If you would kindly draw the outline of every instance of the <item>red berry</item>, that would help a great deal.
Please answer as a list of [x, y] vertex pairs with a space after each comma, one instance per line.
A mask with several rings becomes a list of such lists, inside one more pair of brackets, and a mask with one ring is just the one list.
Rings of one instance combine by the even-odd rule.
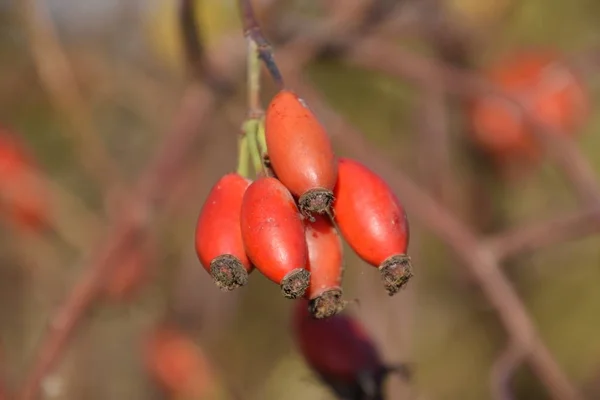
[[[326, 319], [314, 319], [307, 310], [306, 301], [298, 301], [294, 308], [293, 322], [294, 339], [299, 350], [308, 365], [342, 398], [380, 398], [384, 377], [394, 369], [385, 365], [372, 339], [359, 321], [345, 314], [338, 314]], [[370, 380], [371, 385], [362, 384], [366, 379]]]
[[309, 284], [310, 274], [305, 268], [307, 263], [307, 250], [304, 226], [297, 207], [291, 194], [279, 180], [269, 177], [261, 177], [252, 183], [248, 188], [244, 196], [241, 208], [241, 230], [246, 251], [250, 259], [259, 271], [269, 279], [281, 285], [282, 292], [285, 297], [293, 299], [303, 296]]
[[[487, 78], [500, 89], [530, 110], [537, 119], [549, 126], [571, 135], [580, 128], [588, 115], [589, 101], [584, 85], [569, 66], [565, 64], [561, 56], [552, 52], [540, 51], [538, 52], [520, 52], [506, 58], [490, 68], [487, 72]], [[512, 157], [536, 159], [539, 154], [540, 149], [532, 134], [533, 128], [523, 119], [521, 110], [509, 101], [490, 94], [480, 96], [472, 102], [470, 111], [473, 139], [481, 146], [500, 160]]]
[[346, 303], [342, 299], [342, 291], [341, 287], [343, 271], [343, 256], [342, 243], [337, 231], [330, 221], [322, 216], [318, 216], [315, 221], [306, 223], [306, 241], [308, 249], [308, 260], [307, 269], [311, 272], [310, 284], [304, 297], [310, 300], [309, 309], [315, 318], [328, 318], [344, 309]]
[[398, 292], [408, 281], [413, 276], [410, 259], [406, 254], [409, 241], [409, 227], [406, 214], [401, 204], [384, 180], [359, 162], [341, 157], [338, 167], [339, 172], [335, 193], [334, 211], [336, 220], [341, 233], [353, 250], [366, 262], [379, 268], [387, 291], [390, 296]]
[[164, 325], [155, 328], [146, 339], [144, 352], [146, 368], [153, 379], [157, 381], [169, 394], [175, 397], [204, 396], [209, 390], [213, 380], [211, 368], [207, 358], [200, 348], [196, 346], [189, 336], [175, 328]]
[[312, 213], [324, 213], [329, 211], [333, 197], [332, 191], [336, 182], [337, 172], [337, 166], [328, 134], [304, 101], [291, 91], [281, 90], [272, 100], [266, 111], [265, 122], [265, 135], [270, 163], [276, 175], [295, 197], [299, 198], [298, 204], [302, 213], [308, 216]]
[[195, 240], [195, 246], [198, 257], [203, 266], [211, 275], [218, 286], [224, 290], [232, 290], [246, 284], [248, 279], [248, 274], [252, 272], [253, 267], [244, 249], [240, 224], [240, 216], [243, 197], [251, 181], [235, 173], [231, 173], [222, 177], [212, 188], [200, 212], [196, 227]]
[[48, 222], [48, 195], [45, 188], [37, 175], [38, 169], [32, 157], [20, 143], [7, 131], [0, 128], [0, 209], [6, 217], [22, 228], [33, 230], [39, 230], [45, 227]]

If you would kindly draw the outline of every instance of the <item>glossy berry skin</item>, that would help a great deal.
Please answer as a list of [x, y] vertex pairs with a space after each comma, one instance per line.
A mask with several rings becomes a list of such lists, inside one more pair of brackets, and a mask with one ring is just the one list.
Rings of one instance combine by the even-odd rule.
[[146, 370], [155, 381], [169, 394], [174, 397], [203, 396], [210, 390], [210, 385], [213, 380], [210, 365], [205, 355], [199, 347], [195, 345], [191, 338], [177, 328], [165, 325], [155, 327], [146, 338], [144, 352]]
[[310, 216], [314, 213], [326, 213], [330, 208], [332, 200], [332, 193], [337, 177], [337, 165], [328, 134], [324, 128], [303, 100], [294, 93], [288, 90], [283, 90], [274, 96], [266, 111], [265, 120], [265, 135], [270, 163], [277, 177], [290, 191], [293, 195], [299, 198], [298, 203], [303, 214]]
[[210, 273], [217, 285], [223, 290], [232, 290], [246, 284], [248, 279], [248, 274], [252, 272], [253, 267], [245, 251], [241, 230], [240, 219], [242, 202], [245, 192], [250, 185], [251, 181], [236, 173], [231, 173], [222, 177], [212, 188], [201, 210], [196, 224], [195, 241], [195, 248], [199, 259], [206, 271]]
[[247, 254], [252, 262], [260, 272], [273, 282], [281, 285], [283, 295], [288, 298], [297, 298], [303, 296], [308, 286], [310, 274], [306, 269], [307, 259], [307, 248], [305, 238], [305, 229], [293, 197], [283, 184], [277, 179], [270, 177], [260, 177], [249, 186], [244, 196], [241, 208], [241, 231]]
[[33, 159], [13, 135], [0, 127], [0, 213], [16, 225], [27, 230], [39, 231], [48, 225], [48, 201], [49, 197], [47, 191], [38, 175], [38, 169]]
[[372, 339], [360, 322], [356, 319], [344, 313], [338, 314], [326, 319], [314, 319], [308, 311], [306, 300], [296, 302], [294, 307], [292, 327], [297, 348], [310, 368], [319, 375], [324, 382], [342, 399], [369, 399], [378, 400], [383, 399], [382, 388], [384, 380], [388, 373], [394, 370], [407, 374], [405, 366], [394, 368], [385, 365]]
[[[574, 135], [584, 123], [589, 112], [589, 100], [583, 84], [572, 69], [565, 63], [560, 55], [550, 51], [528, 52], [523, 51], [504, 58], [485, 73], [490, 82], [528, 108], [534, 117], [541, 122], [568, 135]], [[490, 94], [478, 97], [471, 103], [469, 111], [473, 137], [476, 142], [500, 161], [515, 158], [533, 161], [539, 157], [540, 148], [532, 134], [534, 129], [522, 116], [521, 111], [517, 106], [502, 98]]]
[[308, 251], [308, 261], [307, 268], [311, 274], [310, 284], [305, 296], [309, 300], [309, 309], [314, 318], [328, 318], [344, 309], [346, 303], [342, 299], [343, 253], [342, 243], [337, 231], [329, 219], [323, 216], [317, 216], [313, 222], [306, 220], [306, 240]]
[[334, 191], [335, 195], [334, 210], [336, 222], [342, 235], [355, 252], [366, 262], [380, 269], [386, 290], [390, 296], [398, 292], [408, 281], [413, 276], [409, 258], [406, 254], [409, 241], [409, 227], [406, 214], [401, 204], [385, 181], [361, 163], [347, 158], [340, 158], [338, 168], [338, 180]]

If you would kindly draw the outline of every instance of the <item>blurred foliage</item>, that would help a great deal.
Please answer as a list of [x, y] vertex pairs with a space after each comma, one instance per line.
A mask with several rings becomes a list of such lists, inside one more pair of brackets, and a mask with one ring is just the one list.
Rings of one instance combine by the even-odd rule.
[[[123, 399], [162, 398], [143, 373], [137, 349], [140, 334], [177, 301], [164, 296], [183, 285], [186, 277], [194, 282], [188, 294], [202, 290], [207, 296], [188, 307], [199, 311], [211, 303], [226, 302], [229, 295], [217, 292], [205, 273], [189, 272], [200, 267], [191, 248], [196, 213], [211, 186], [221, 174], [234, 168], [236, 125], [215, 123], [214, 134], [195, 149], [192, 177], [184, 191], [187, 203], [159, 224], [162, 254], [157, 261], [162, 268], [156, 279], [131, 305], [107, 305], [94, 311], [54, 376], [64, 380], [60, 394], [50, 396], [51, 381], [46, 382], [47, 398]], [[409, 359], [419, 366], [414, 389], [429, 399], [489, 399], [489, 367], [506, 344], [503, 329], [478, 291], [467, 283], [452, 254], [412, 218], [417, 274], [412, 288], [392, 299], [377, 297], [352, 310], [367, 321], [373, 313], [394, 327], [367, 326], [379, 338], [411, 335], [411, 344], [392, 344], [394, 361]], [[134, 61], [110, 49], [119, 48], [118, 33], [113, 32], [114, 44], [102, 43], [95, 32], [78, 31], [78, 45], [68, 49], [80, 82], [89, 94], [95, 121], [129, 183], [137, 176], [153, 152], [163, 131], [168, 127], [181, 90], [182, 62], [175, 0], [160, 0], [140, 9], [140, 23], [135, 28], [144, 35], [138, 52], [144, 55]], [[218, 366], [223, 386], [240, 387], [245, 399], [327, 399], [330, 395], [311, 374], [294, 348], [288, 324], [290, 304], [281, 298], [278, 288], [256, 273], [247, 288], [240, 290], [234, 317], [212, 327], [202, 326], [201, 316], [186, 315], [185, 322]], [[600, 346], [592, 335], [600, 329], [600, 292], [594, 287], [600, 279], [598, 237], [557, 246], [517, 259], [508, 271], [546, 342], [572, 380], [586, 388], [600, 379]], [[8, 381], [18, 382], [26, 371], [49, 316], [81, 273], [89, 249], [77, 249], [55, 236], [47, 239], [59, 255], [53, 263], [37, 254], [39, 243], [0, 228], [0, 292], [3, 300], [0, 315], [2, 351]], [[104, 205], [99, 188], [80, 170], [70, 142], [60, 133], [65, 128], [36, 76], [17, 15], [11, 7], [0, 7], [0, 121], [14, 127], [26, 140], [49, 175], [67, 190], [82, 198], [91, 212], [99, 213]], [[555, 46], [572, 53], [596, 45], [599, 4], [596, 0], [489, 0], [449, 0], [446, 6], [455, 18], [478, 30], [495, 29], [491, 38], [476, 54], [475, 63], [482, 65], [509, 50], [529, 46]], [[415, 110], [420, 90], [408, 83], [329, 61], [311, 64], [307, 72], [335, 107], [377, 143], [391, 161], [417, 174]], [[546, 165], [538, 174], [524, 181], [510, 182], [497, 196], [498, 209], [510, 224], [539, 220], [576, 206], [568, 184], [553, 167]], [[235, 0], [207, 0], [199, 2], [198, 19], [210, 47], [217, 45], [224, 36], [242, 35]], [[600, 177], [600, 114], [594, 112], [579, 141]], [[349, 254], [345, 284], [348, 298], [362, 296], [361, 282], [376, 273]], [[514, 384], [520, 399], [548, 398], [525, 367], [520, 369]], [[319, 7], [311, 2], [289, 2], [285, 12], [318, 16]], [[595, 110], [600, 104], [597, 76], [588, 81]], [[399, 41], [416, 50], [430, 51], [425, 44], [412, 39]], [[413, 323], [395, 320], [410, 306]], [[118, 23], [105, 29], [127, 32], [134, 28]], [[455, 160], [462, 174], [477, 176], [477, 171], [464, 170], [463, 160]], [[453, 125], [453, 138], [461, 135], [461, 124]], [[23, 253], [32, 253], [33, 261], [23, 262]], [[590, 398], [600, 397], [597, 385]], [[380, 282], [373, 278], [373, 293]]]

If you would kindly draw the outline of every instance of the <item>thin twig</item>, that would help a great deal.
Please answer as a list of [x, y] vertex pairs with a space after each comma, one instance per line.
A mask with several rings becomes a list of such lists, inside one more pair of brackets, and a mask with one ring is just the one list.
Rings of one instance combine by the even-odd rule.
[[597, 222], [600, 217], [600, 210], [596, 208], [590, 208], [566, 213], [540, 222], [528, 223], [495, 234], [483, 240], [484, 245], [499, 259], [504, 259], [518, 254], [531, 252], [546, 247], [595, 234], [600, 234], [600, 228]]
[[70, 134], [69, 139], [73, 140], [81, 163], [105, 190], [113, 186], [118, 179], [118, 169], [111, 158], [101, 137], [94, 127], [92, 120], [92, 114], [75, 80], [73, 71], [67, 56], [61, 44], [44, 1], [22, 0], [21, 4], [27, 35], [37, 71], [43, 85], [56, 109], [68, 120], [69, 126], [67, 130]]
[[244, 36], [251, 39], [256, 45], [260, 58], [265, 64], [272, 78], [279, 89], [283, 89], [285, 85], [283, 78], [275, 61], [271, 46], [269, 42], [265, 38], [258, 23], [250, 0], [238, 0], [239, 8], [241, 13], [244, 30]]
[[506, 348], [493, 364], [490, 375], [490, 382], [492, 398], [495, 400], [514, 400], [514, 397], [511, 392], [510, 387], [510, 381], [516, 370], [522, 362], [525, 357], [525, 352], [521, 346], [514, 342], [510, 342]]
[[191, 85], [185, 93], [171, 130], [165, 137], [165, 146], [145, 172], [138, 185], [131, 201], [124, 209], [116, 224], [109, 230], [104, 243], [99, 249], [84, 274], [52, 318], [50, 327], [40, 345], [34, 364], [27, 377], [20, 393], [19, 400], [34, 400], [39, 392], [41, 381], [55, 364], [63, 352], [77, 325], [98, 296], [103, 287], [104, 277], [110, 276], [118, 265], [117, 261], [131, 244], [140, 239], [141, 232], [149, 223], [154, 210], [161, 206], [168, 196], [167, 186], [174, 184], [181, 163], [192, 142], [205, 122], [213, 113], [216, 98], [206, 87], [199, 85]]

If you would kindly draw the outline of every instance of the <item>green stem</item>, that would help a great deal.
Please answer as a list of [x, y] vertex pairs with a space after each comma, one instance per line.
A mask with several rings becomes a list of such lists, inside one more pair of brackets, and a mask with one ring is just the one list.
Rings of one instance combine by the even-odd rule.
[[264, 118], [261, 118], [258, 123], [257, 140], [261, 156], [268, 154], [266, 140], [265, 135], [265, 131]]
[[258, 126], [259, 124], [257, 119], [247, 119], [244, 124], [244, 131], [247, 138], [247, 146], [249, 150], [250, 158], [254, 167], [255, 173], [258, 174], [264, 169], [260, 152], [258, 147], [257, 134]]
[[238, 158], [237, 173], [245, 178], [249, 178], [249, 161], [250, 157], [248, 143], [248, 138], [246, 134], [243, 134], [240, 138], [238, 142]]
[[248, 37], [247, 71], [248, 87], [248, 107], [251, 119], [263, 113], [262, 112], [260, 101], [260, 78], [261, 66], [256, 42], [252, 38]]

